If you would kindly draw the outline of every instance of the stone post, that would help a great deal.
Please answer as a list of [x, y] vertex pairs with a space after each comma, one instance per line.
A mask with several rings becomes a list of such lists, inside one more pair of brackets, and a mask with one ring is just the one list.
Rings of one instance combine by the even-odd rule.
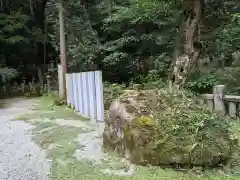
[[47, 93], [49, 94], [51, 91], [51, 78], [49, 74], [47, 77]]
[[21, 84], [21, 90], [23, 94], [25, 91], [25, 83], [23, 81]]
[[215, 86], [213, 90], [214, 100], [214, 107], [215, 111], [221, 113], [225, 115], [226, 113], [226, 111], [224, 101], [224, 92], [225, 86], [223, 85], [219, 85]]
[[36, 86], [35, 82], [36, 78], [34, 76], [32, 79], [32, 91], [35, 91], [36, 90]]
[[134, 90], [139, 91], [140, 91], [140, 90], [142, 87], [142, 85], [140, 84], [134, 84], [133, 87]]
[[48, 91], [47, 84], [44, 84], [44, 93], [46, 93]]
[[228, 103], [229, 115], [232, 117], [236, 116], [237, 112], [237, 104], [234, 102], [230, 102]]
[[29, 91], [31, 92], [33, 88], [32, 82], [29, 82]]
[[25, 77], [22, 78], [21, 89], [22, 93], [25, 93], [26, 79]]

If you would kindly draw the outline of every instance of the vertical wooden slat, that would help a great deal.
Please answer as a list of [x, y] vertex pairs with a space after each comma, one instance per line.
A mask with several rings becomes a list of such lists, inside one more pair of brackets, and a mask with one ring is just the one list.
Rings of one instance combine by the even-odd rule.
[[228, 103], [229, 111], [229, 115], [232, 116], [236, 116], [237, 112], [237, 108], [236, 103], [232, 102], [230, 102]]
[[80, 85], [81, 89], [80, 88], [81, 92], [80, 90], [81, 98], [80, 97], [81, 101], [81, 103], [80, 101], [81, 105], [81, 114], [84, 115], [85, 109], [84, 94], [85, 96], [83, 81], [83, 73], [79, 73], [80, 80], [78, 81], [80, 81]]
[[77, 93], [77, 111], [80, 112], [80, 90], [79, 85], [80, 87], [79, 83], [80, 85], [79, 78], [79, 73], [76, 73], [76, 79]]
[[86, 85], [86, 72], [83, 72], [82, 75], [82, 79], [83, 93], [83, 103], [84, 101], [83, 108], [84, 106], [83, 110], [83, 114], [84, 116], [88, 116], [88, 93]]
[[79, 108], [80, 110], [79, 105], [79, 87], [78, 74], [80, 73], [75, 73], [75, 79], [76, 93], [76, 106], [75, 110], [79, 112]]
[[72, 107], [74, 110], [74, 80], [73, 73], [71, 73], [71, 78], [72, 82], [71, 80], [72, 84], [71, 82], [72, 94], [71, 99], [72, 103]]
[[74, 97], [73, 102], [75, 111], [77, 108], [77, 91], [76, 78], [76, 73], [73, 73], [73, 86], [74, 94], [73, 92]]
[[87, 117], [89, 117], [93, 120], [104, 122], [104, 109], [103, 94], [102, 73], [101, 71], [91, 71], [93, 72], [74, 73], [66, 75], [68, 94], [68, 103], [70, 104], [83, 115]]
[[96, 120], [96, 111], [97, 113], [96, 106], [97, 105], [96, 102], [95, 87], [95, 75], [94, 71], [89, 72], [87, 73], [88, 75], [87, 74], [88, 78], [88, 84], [89, 98], [89, 102], [90, 116], [91, 120]]
[[103, 91], [102, 76], [102, 72], [100, 71], [95, 71], [95, 80], [96, 92], [96, 96], [97, 112], [97, 121], [104, 122], [104, 110], [103, 95]]
[[71, 74], [71, 81], [70, 85], [71, 89], [71, 107], [74, 108], [74, 88], [73, 84], [74, 84], [73, 78], [73, 74]]
[[67, 74], [65, 75], [66, 83], [67, 97], [67, 105], [70, 105], [70, 98], [71, 94], [70, 91], [70, 87], [69, 74]]
[[85, 102], [84, 101], [84, 92], [83, 81], [83, 77], [81, 72], [80, 75], [80, 80], [81, 84], [80, 82], [81, 86], [80, 84], [81, 88], [81, 97], [82, 95], [81, 100], [81, 102], [82, 106], [81, 104], [82, 113], [84, 113]]
[[78, 106], [79, 108], [78, 110], [81, 114], [82, 112], [82, 104], [83, 106], [82, 101], [82, 94], [81, 79], [81, 73], [77, 73], [77, 80], [78, 84], [77, 82], [78, 86]]
[[86, 109], [86, 116], [89, 117], [90, 117], [90, 107], [89, 103], [90, 99], [89, 101], [90, 98], [89, 98], [91, 94], [89, 93], [88, 84], [88, 73], [90, 72], [84, 72], [85, 74], [85, 80], [83, 82], [85, 83], [86, 93], [87, 91], [86, 95], [86, 99], [85, 103]]
[[72, 74], [68, 74], [69, 88], [69, 101], [71, 108], [73, 107], [72, 104], [72, 94], [73, 96], [72, 87]]

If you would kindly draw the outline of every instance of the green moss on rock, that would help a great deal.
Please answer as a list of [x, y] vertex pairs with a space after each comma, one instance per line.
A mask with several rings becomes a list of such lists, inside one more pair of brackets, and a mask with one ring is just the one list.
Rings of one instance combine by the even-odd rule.
[[129, 158], [133, 163], [140, 164], [166, 165], [201, 166], [214, 166], [225, 163], [231, 158], [236, 146], [236, 141], [229, 130], [229, 125], [227, 117], [222, 117], [208, 110], [201, 100], [193, 95], [186, 92], [176, 92], [166, 89], [161, 90], [143, 91], [128, 91], [121, 96], [112, 103], [109, 110], [109, 116], [106, 122], [106, 126], [103, 136], [103, 148], [115, 150]]
[[134, 122], [136, 126], [139, 127], [151, 126], [155, 126], [156, 124], [155, 120], [153, 118], [146, 116], [142, 116], [135, 118], [132, 122], [133, 124]]

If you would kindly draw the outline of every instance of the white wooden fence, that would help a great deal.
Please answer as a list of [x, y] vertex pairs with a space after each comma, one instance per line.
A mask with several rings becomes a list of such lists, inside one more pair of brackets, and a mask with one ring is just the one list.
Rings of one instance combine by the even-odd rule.
[[86, 72], [76, 73], [66, 74], [67, 99], [67, 103], [74, 109], [79, 112], [79, 113], [85, 117], [88, 117], [92, 119], [90, 120], [95, 120], [97, 121], [104, 122], [104, 108], [103, 93], [102, 72], [100, 71], [89, 71], [91, 72]]

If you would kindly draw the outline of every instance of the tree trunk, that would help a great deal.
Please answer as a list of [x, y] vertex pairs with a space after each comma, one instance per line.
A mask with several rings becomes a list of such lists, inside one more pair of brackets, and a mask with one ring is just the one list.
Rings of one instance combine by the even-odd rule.
[[62, 72], [63, 78], [62, 77], [63, 83], [63, 97], [60, 98], [66, 99], [67, 95], [66, 88], [66, 84], [65, 75], [67, 72], [67, 67], [68, 67], [66, 55], [66, 43], [65, 34], [64, 19], [64, 15], [63, 11], [64, 5], [64, 1], [62, 0], [60, 0], [59, 14], [60, 34], [60, 56], [62, 68]]
[[188, 1], [186, 0], [185, 5], [186, 8], [184, 12], [183, 31], [183, 50], [179, 52], [176, 56], [175, 64], [174, 65], [173, 72], [171, 76], [170, 83], [176, 85], [178, 89], [179, 88], [184, 86], [193, 66], [197, 63], [200, 53], [199, 49], [200, 41], [199, 42], [200, 34], [200, 24], [202, 13], [204, 1], [202, 0], [196, 0]]

